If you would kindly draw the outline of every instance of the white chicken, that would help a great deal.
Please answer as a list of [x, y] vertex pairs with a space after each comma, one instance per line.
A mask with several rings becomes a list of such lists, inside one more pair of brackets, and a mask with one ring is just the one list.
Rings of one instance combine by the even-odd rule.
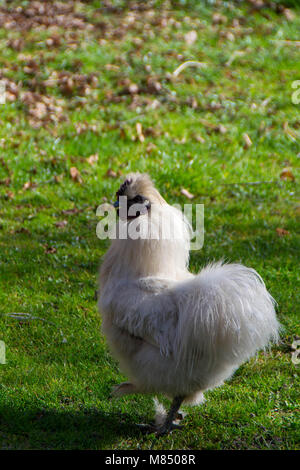
[[[127, 203], [124, 215], [120, 215], [125, 206], [119, 208], [120, 216], [117, 226], [117, 234], [105, 256], [100, 271], [100, 288], [99, 309], [102, 315], [102, 328], [113, 354], [117, 358], [124, 373], [129, 376], [130, 380], [115, 387], [114, 396], [139, 393], [164, 394], [173, 399], [171, 407], [163, 422], [156, 429], [157, 434], [165, 434], [175, 427], [174, 421], [181, 403], [197, 404], [203, 402], [203, 392], [221, 385], [229, 378], [240, 365], [269, 343], [278, 339], [279, 326], [274, 309], [274, 303], [261, 278], [254, 270], [239, 264], [225, 264], [221, 262], [208, 265], [195, 276], [188, 271], [190, 239], [189, 226], [179, 210], [169, 206], [155, 188], [147, 174], [132, 173], [128, 176], [117, 193], [116, 208], [124, 198]], [[162, 237], [163, 229], [168, 229], [170, 221], [177, 236]], [[126, 237], [121, 232], [126, 227]]]

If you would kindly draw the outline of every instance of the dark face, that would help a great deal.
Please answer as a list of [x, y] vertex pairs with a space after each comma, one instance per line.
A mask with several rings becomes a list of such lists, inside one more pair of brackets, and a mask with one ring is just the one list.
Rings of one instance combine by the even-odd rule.
[[132, 220], [140, 216], [146, 214], [150, 210], [151, 204], [149, 200], [143, 196], [137, 195], [133, 198], [129, 200], [127, 196], [117, 193], [117, 200], [114, 204], [117, 210], [117, 215], [122, 219]]

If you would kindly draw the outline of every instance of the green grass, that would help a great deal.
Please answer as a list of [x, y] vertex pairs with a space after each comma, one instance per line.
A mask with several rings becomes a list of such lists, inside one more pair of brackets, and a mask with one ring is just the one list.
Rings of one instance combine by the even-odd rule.
[[[299, 40], [300, 12], [295, 8], [293, 21], [271, 9], [251, 13], [248, 2], [225, 2], [223, 8], [203, 2], [157, 2], [143, 10], [130, 10], [129, 2], [112, 2], [117, 8], [103, 8], [101, 1], [74, 4], [84, 16], [84, 28], [31, 29], [19, 30], [15, 27], [0, 30], [0, 65], [2, 78], [8, 78], [18, 85], [18, 99], [0, 106], [0, 302], [0, 339], [6, 343], [6, 364], [0, 364], [0, 449], [299, 449], [299, 367], [292, 363], [290, 346], [299, 333], [299, 301], [297, 297], [299, 242], [299, 201], [296, 194], [299, 156], [299, 106], [292, 103], [293, 81], [300, 79], [299, 47], [287, 44], [282, 40]], [[184, 430], [159, 439], [139, 434], [134, 424], [152, 420], [153, 404], [151, 397], [137, 396], [109, 400], [110, 388], [124, 379], [100, 332], [101, 321], [96, 308], [97, 271], [109, 243], [96, 238], [96, 208], [105, 198], [112, 201], [122, 176], [135, 170], [148, 172], [169, 203], [189, 203], [180, 192], [183, 187], [195, 195], [193, 202], [205, 204], [205, 242], [202, 250], [191, 253], [191, 271], [196, 272], [210, 260], [224, 258], [251, 266], [260, 273], [278, 304], [278, 317], [284, 327], [280, 344], [243, 365], [223, 387], [208, 393], [204, 406], [189, 409]], [[27, 90], [61, 101], [61, 119], [56, 123], [49, 121], [49, 108], [43, 121], [31, 121], [28, 106], [20, 94]], [[72, 85], [67, 94], [63, 87], [44, 84], [53, 71], [96, 76], [98, 81], [86, 96], [78, 96], [78, 86]], [[204, 61], [208, 67], [201, 69], [188, 68], [175, 79], [171, 77], [173, 71], [185, 60]], [[24, 312], [43, 319], [22, 322], [5, 315], [14, 312]], [[190, 46], [183, 38], [190, 30], [197, 30], [197, 40]], [[138, 86], [140, 92], [132, 96], [125, 91], [131, 81]], [[79, 169], [82, 182], [72, 181], [70, 167]], [[142, 123], [145, 141], [137, 139], [136, 122]], [[61, 42], [50, 47], [46, 42], [55, 33]], [[149, 85], [149, 76], [161, 85], [157, 93]], [[96, 152], [99, 160], [92, 167], [86, 159]], [[24, 41], [20, 51], [9, 45], [17, 39]], [[33, 73], [25, 66], [30, 58], [37, 62]], [[222, 24], [213, 24], [214, 13], [222, 14]], [[252, 146], [245, 148], [244, 132], [251, 138]], [[107, 176], [108, 168], [119, 174], [117, 179]], [[288, 178], [281, 177], [284, 168], [289, 168]], [[68, 222], [63, 228], [54, 225], [64, 220]], [[225, 133], [218, 131], [220, 123], [227, 129]], [[20, 2], [8, 2], [11, 9]], [[21, 2], [27, 9], [32, 2]], [[285, 229], [283, 236], [275, 229]], [[23, 184], [33, 182], [27, 190]]]

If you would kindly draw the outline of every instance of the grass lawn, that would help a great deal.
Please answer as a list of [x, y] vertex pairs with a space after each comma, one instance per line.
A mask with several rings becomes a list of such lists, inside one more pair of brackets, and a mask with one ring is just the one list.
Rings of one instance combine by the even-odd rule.
[[[299, 365], [293, 364], [291, 344], [299, 337], [299, 299], [297, 295], [300, 205], [297, 199], [300, 123], [300, 95], [291, 85], [300, 78], [299, 30], [300, 9], [287, 6], [275, 8], [274, 2], [259, 9], [249, 2], [154, 1], [150, 2], [96, 1], [84, 2], [46, 3], [29, 2], [0, 2], [0, 81], [6, 85], [6, 104], [0, 104], [0, 338], [6, 345], [6, 364], [0, 364], [0, 449], [299, 449]], [[195, 273], [210, 260], [223, 258], [256, 268], [278, 303], [278, 317], [284, 328], [280, 343], [243, 365], [223, 387], [207, 393], [205, 405], [188, 409], [184, 430], [158, 439], [140, 434], [134, 423], [152, 420], [154, 408], [151, 396], [135, 396], [109, 400], [111, 387], [124, 379], [100, 331], [101, 321], [96, 308], [97, 271], [109, 243], [96, 238], [96, 208], [104, 201], [112, 202], [123, 175], [130, 171], [148, 172], [170, 204], [191, 202], [181, 192], [184, 188], [194, 195], [192, 202], [205, 204], [205, 239], [203, 249], [191, 253], [190, 268]], [[188, 59], [206, 64], [201, 67], [188, 67], [174, 78], [173, 71]], [[24, 313], [32, 317], [20, 319], [10, 313]]]

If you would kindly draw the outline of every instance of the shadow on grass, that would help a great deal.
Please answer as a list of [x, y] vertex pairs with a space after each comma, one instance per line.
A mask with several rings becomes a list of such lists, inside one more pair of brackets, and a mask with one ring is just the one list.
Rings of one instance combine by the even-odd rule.
[[83, 409], [78, 411], [69, 410], [41, 409], [36, 408], [32, 410], [9, 407], [0, 407], [0, 424], [1, 428], [0, 439], [0, 448], [25, 449], [113, 449], [121, 439], [131, 439], [141, 435], [136, 423], [142, 421], [140, 417], [133, 417], [128, 414], [107, 412], [90, 408]]

